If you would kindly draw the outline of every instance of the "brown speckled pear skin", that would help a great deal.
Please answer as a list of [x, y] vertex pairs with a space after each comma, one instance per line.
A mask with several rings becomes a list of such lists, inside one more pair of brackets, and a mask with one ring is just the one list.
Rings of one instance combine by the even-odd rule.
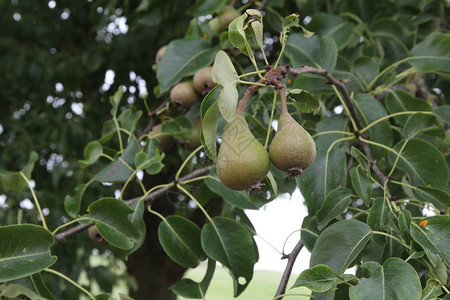
[[234, 190], [244, 190], [248, 188], [252, 185], [258, 183], [267, 176], [270, 166], [270, 161], [268, 153], [264, 147], [256, 139], [250, 131], [247, 123], [242, 115], [237, 114], [233, 121], [232, 121], [225, 126], [222, 141], [217, 159], [217, 171], [220, 181], [226, 186]]
[[269, 152], [272, 163], [279, 169], [283, 171], [287, 171], [291, 168], [298, 168], [304, 170], [310, 166], [314, 162], [316, 155], [316, 146], [314, 141], [310, 134], [300, 125], [297, 123], [289, 113], [282, 113], [279, 119], [277, 132], [271, 143]]

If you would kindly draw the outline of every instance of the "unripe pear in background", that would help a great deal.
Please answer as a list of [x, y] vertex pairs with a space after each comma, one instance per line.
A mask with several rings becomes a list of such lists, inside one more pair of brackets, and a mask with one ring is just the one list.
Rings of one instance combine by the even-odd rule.
[[213, 80], [212, 77], [212, 67], [205, 67], [207, 68], [203, 68], [196, 72], [193, 78], [193, 84], [194, 88], [197, 92], [203, 96], [205, 95], [213, 88], [217, 85]]
[[310, 134], [300, 125], [295, 120], [287, 111], [282, 111], [282, 112], [278, 121], [278, 128], [270, 146], [269, 152], [272, 163], [279, 169], [288, 173], [288, 177], [295, 177], [301, 175], [305, 169], [309, 167], [314, 162], [316, 155], [316, 146], [314, 141]]
[[166, 151], [172, 147], [174, 142], [173, 138], [171, 135], [161, 134], [162, 124], [158, 124], [154, 126], [153, 126], [152, 130], [149, 132], [149, 136], [158, 140], [159, 142], [159, 149], [162, 151]]
[[219, 32], [221, 32], [227, 29], [230, 23], [235, 19], [241, 15], [234, 7], [230, 6], [226, 6], [221, 12], [218, 17], [219, 21], [220, 21]]
[[268, 153], [264, 147], [256, 139], [250, 131], [244, 116], [240, 114], [236, 114], [235, 118], [225, 126], [222, 140], [217, 159], [217, 171], [220, 181], [229, 188], [235, 190], [246, 190], [250, 192], [259, 190], [261, 180], [265, 179], [270, 167], [270, 162]]
[[99, 233], [96, 225], [90, 226], [88, 232], [91, 239], [95, 243], [101, 245], [106, 245], [108, 244]]
[[201, 145], [200, 135], [201, 137], [201, 119], [199, 118], [193, 122], [188, 141], [184, 144], [186, 149], [193, 151]]
[[155, 59], [155, 63], [158, 64], [161, 60], [165, 53], [167, 49], [167, 46], [164, 46], [160, 48], [157, 52]]
[[198, 96], [195, 91], [193, 86], [192, 81], [185, 81], [177, 84], [171, 89], [170, 94], [170, 101], [175, 105], [181, 108], [189, 108], [193, 106], [198, 100]]

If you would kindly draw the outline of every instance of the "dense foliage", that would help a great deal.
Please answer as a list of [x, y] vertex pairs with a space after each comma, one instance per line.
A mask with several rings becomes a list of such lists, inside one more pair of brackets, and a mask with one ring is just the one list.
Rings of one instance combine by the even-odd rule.
[[[0, 38], [0, 100], [3, 108], [0, 112], [0, 299], [28, 298], [33, 299], [175, 299], [175, 293], [187, 298], [204, 299], [218, 261], [228, 270], [235, 286], [229, 297], [240, 295], [251, 281], [259, 253], [254, 238], [257, 233], [244, 211], [260, 208], [281, 194], [300, 189], [309, 213], [303, 222], [297, 246], [283, 257], [289, 261], [278, 290], [266, 297], [280, 299], [302, 286], [309, 288], [316, 299], [449, 299], [450, 241], [450, 197], [448, 193], [449, 129], [450, 58], [449, 7], [444, 0], [344, 1], [196, 1], [56, 1], [40, 2], [14, 0], [0, 4], [1, 28], [7, 28]], [[245, 191], [229, 189], [219, 178], [218, 150], [224, 145], [224, 127], [242, 117], [239, 126], [247, 125], [262, 150], [271, 146], [282, 111], [289, 113], [314, 139], [317, 150], [313, 164], [288, 174], [271, 165], [260, 186]], [[310, 267], [298, 277], [291, 291], [285, 287], [298, 251], [311, 251]], [[210, 66], [214, 83], [192, 89], [191, 80], [198, 71]], [[207, 260], [207, 271], [201, 282], [181, 278], [185, 270], [196, 266]], [[193, 91], [183, 103], [173, 90], [181, 82]], [[129, 287], [129, 296], [116, 294], [116, 287]], [[165, 53], [155, 61], [156, 52], [165, 45]], [[354, 266], [357, 274], [345, 273]]]

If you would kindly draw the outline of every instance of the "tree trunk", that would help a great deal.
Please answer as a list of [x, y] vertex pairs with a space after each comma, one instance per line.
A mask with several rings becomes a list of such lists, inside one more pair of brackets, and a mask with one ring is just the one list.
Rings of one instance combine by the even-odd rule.
[[[144, 217], [147, 227], [147, 233], [145, 242], [139, 250], [129, 256], [127, 263], [127, 268], [130, 275], [134, 276], [138, 284], [138, 290], [134, 291], [130, 290], [130, 296], [137, 300], [177, 300], [176, 295], [168, 288], [181, 279], [186, 269], [173, 262], [166, 254], [159, 243], [157, 232], [158, 227], [161, 220], [156, 216], [146, 212]], [[151, 208], [157, 210], [164, 215], [167, 215], [164, 208], [161, 209], [161, 205], [157, 205], [159, 201]]]

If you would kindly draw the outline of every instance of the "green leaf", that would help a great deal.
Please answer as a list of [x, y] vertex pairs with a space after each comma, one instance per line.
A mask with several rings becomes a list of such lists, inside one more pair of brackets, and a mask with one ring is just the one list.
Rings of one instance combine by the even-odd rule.
[[217, 137], [217, 125], [219, 117], [219, 111], [218, 100], [220, 96], [221, 92], [221, 88], [217, 86], [209, 92], [204, 99], [201, 105], [201, 126], [202, 124], [201, 140], [206, 153], [211, 160], [215, 161], [217, 153], [217, 147], [216, 143]]
[[[422, 99], [415, 97], [405, 91], [401, 90], [397, 90], [394, 92], [390, 92], [387, 96], [385, 101], [386, 103], [386, 107], [391, 114], [399, 112], [408, 111], [431, 111], [431, 107], [427, 102]], [[398, 123], [404, 126], [408, 118], [408, 115], [402, 115], [394, 117], [394, 118]]]
[[195, 4], [191, 7], [189, 9], [186, 13], [195, 17], [204, 16], [209, 14], [213, 14], [220, 11], [226, 4], [226, 0], [197, 0]]
[[[385, 226], [389, 225], [389, 209], [388, 205], [386, 201], [389, 201], [381, 197], [377, 197], [374, 201], [367, 218], [367, 225], [369, 225], [372, 230], [377, 231], [384, 231]], [[381, 247], [385, 246], [386, 241], [384, 236], [375, 235], [373, 238], [376, 243]]]
[[421, 298], [419, 299], [424, 300], [433, 300], [435, 299], [442, 294], [441, 284], [436, 280], [432, 278], [431, 278], [427, 280], [426, 286], [422, 291]]
[[237, 82], [239, 81], [239, 77], [230, 59], [227, 54], [223, 51], [219, 51], [216, 56], [213, 67], [212, 74], [213, 81], [222, 87], [219, 100], [219, 105], [220, 111], [223, 117], [229, 122], [234, 118], [236, 107], [238, 100], [238, 93], [236, 87]]
[[350, 169], [350, 171], [349, 172], [352, 180], [352, 184], [355, 190], [359, 197], [363, 200], [365, 205], [368, 207], [370, 206], [370, 200], [372, 192], [372, 182], [370, 178], [364, 173], [363, 167], [360, 164], [358, 167]]
[[311, 113], [316, 114], [320, 109], [320, 102], [317, 96], [314, 95], [307, 91], [299, 89], [292, 89], [294, 90], [290, 90], [288, 95], [290, 99], [295, 100], [294, 104], [297, 109], [302, 112], [307, 113]]
[[[432, 187], [439, 189], [443, 189], [447, 186], [448, 180], [448, 171], [445, 159], [441, 152], [431, 144], [423, 140], [414, 138], [407, 140], [403, 140], [396, 144], [392, 151], [388, 153], [389, 162], [394, 163], [399, 156], [397, 167], [407, 173], [411, 183], [416, 186], [421, 185], [429, 185]], [[403, 145], [407, 142], [406, 146]]]
[[418, 226], [416, 223], [412, 222], [410, 232], [413, 238], [423, 249], [433, 265], [436, 266], [441, 257], [446, 262], [447, 266], [450, 265], [450, 216], [435, 216], [433, 217], [425, 218], [420, 221]]
[[194, 281], [188, 278], [183, 278], [177, 283], [171, 286], [170, 289], [179, 296], [186, 298], [195, 299], [204, 299], [204, 295], [205, 295], [210, 283], [214, 273], [216, 265], [216, 261], [209, 259], [206, 273], [203, 279], [200, 283]]
[[109, 98], [111, 106], [112, 106], [111, 113], [112, 116], [114, 117], [117, 113], [117, 112], [121, 99], [123, 96], [124, 91], [122, 86], [118, 88], [114, 95]]
[[[329, 131], [345, 131], [348, 124], [348, 117], [341, 115], [332, 115], [332, 116], [325, 118], [317, 124], [316, 128], [317, 132], [322, 133]], [[334, 142], [339, 139], [346, 135], [339, 133], [326, 133], [328, 134], [323, 134], [318, 137], [316, 141], [316, 145], [318, 149], [326, 151], [330, 146]], [[341, 143], [338, 143], [334, 146], [339, 147]]]
[[398, 218], [398, 222], [399, 228], [403, 236], [403, 239], [407, 241], [409, 241], [411, 239], [410, 234], [410, 229], [412, 217], [411, 211], [405, 209], [400, 211]]
[[133, 171], [134, 160], [137, 153], [141, 151], [139, 144], [136, 138], [132, 137], [122, 155], [118, 158], [109, 164], [97, 173], [94, 177], [95, 180], [102, 182], [123, 182], [127, 180], [132, 175]]
[[217, 261], [230, 270], [233, 279], [234, 291], [234, 296], [236, 297], [243, 292], [253, 277], [253, 267], [256, 262], [256, 255], [254, 250], [254, 244], [252, 236], [245, 226], [234, 220], [221, 217], [214, 217], [211, 223], [204, 225], [201, 235], [202, 246], [207, 255], [211, 258]]
[[[0, 188], [8, 192], [10, 191], [15, 192], [20, 192], [27, 187], [27, 183], [24, 179], [20, 172], [13, 172], [0, 169]], [[33, 151], [29, 153], [29, 158], [27, 163], [22, 170], [23, 174], [29, 179], [31, 178], [31, 174], [34, 168], [35, 163], [39, 157], [39, 155]]]
[[191, 221], [181, 216], [172, 215], [163, 220], [160, 224], [158, 230], [158, 237], [163, 248], [170, 258], [180, 265], [189, 268], [194, 268], [198, 265], [200, 261], [206, 259], [206, 256], [201, 246], [201, 233], [200, 228]]
[[23, 277], [39, 272], [49, 267], [55, 263], [57, 259], [55, 256], [51, 256], [50, 248], [54, 241], [53, 237], [49, 231], [40, 226], [28, 224], [14, 225], [0, 227], [0, 281], [4, 282]]
[[80, 160], [79, 163], [80, 163], [82, 167], [86, 167], [94, 163], [100, 158], [103, 153], [103, 149], [101, 144], [97, 141], [92, 141], [85, 146], [84, 150], [84, 154], [85, 160]]
[[186, 117], [180, 116], [174, 118], [166, 120], [162, 123], [161, 132], [162, 133], [160, 134], [169, 135], [186, 140], [189, 138], [189, 134], [192, 129], [192, 124]]
[[[33, 300], [49, 300], [46, 298], [42, 297], [23, 285], [17, 284], [7, 284], [5, 283], [0, 286], [0, 296], [5, 297], [7, 297], [11, 299], [15, 299], [15, 298], [20, 296], [25, 296], [30, 299]], [[20, 300], [24, 298], [20, 297]]]
[[291, 34], [289, 37], [285, 50], [286, 55], [290, 59], [292, 66], [297, 67], [304, 65], [324, 69], [331, 73], [334, 71], [337, 59], [337, 47], [335, 41], [331, 38], [327, 36], [318, 37], [317, 35], [306, 39], [302, 34]]
[[30, 276], [34, 287], [38, 294], [44, 297], [49, 300], [54, 300], [54, 296], [53, 295], [46, 285], [42, 279], [41, 274], [42, 273], [36, 273]]
[[320, 235], [314, 246], [311, 256], [310, 263], [310, 267], [322, 264], [328, 265], [333, 270], [339, 274], [342, 274], [350, 265], [371, 238], [372, 232], [369, 226], [361, 221], [353, 220], [343, 220], [335, 223], [325, 229]]
[[361, 167], [363, 171], [367, 174], [370, 174], [370, 163], [368, 159], [361, 151], [356, 148], [352, 146], [350, 154], [351, 152], [352, 157], [354, 157]]
[[260, 206], [250, 200], [244, 191], [235, 191], [230, 189], [221, 183], [218, 179], [208, 178], [205, 181], [205, 182], [209, 189], [215, 193], [221, 196], [224, 200], [230, 204], [243, 209], [258, 209]]
[[419, 300], [421, 293], [421, 284], [417, 273], [411, 265], [399, 258], [390, 258], [381, 265], [377, 262], [372, 261], [364, 263], [360, 266], [370, 271], [372, 277], [365, 279], [366, 278], [361, 279], [358, 285], [350, 287], [350, 298], [353, 300], [373, 300], [396, 299], [404, 299]]
[[422, 201], [426, 204], [430, 203], [438, 209], [443, 210], [450, 206], [450, 195], [444, 191], [435, 188], [422, 186], [418, 186], [413, 188], [413, 193], [418, 199]]
[[[363, 127], [383, 117], [387, 116], [387, 113], [383, 106], [374, 98], [368, 94], [356, 94], [354, 100], [355, 98], [355, 105], [357, 113], [361, 120]], [[387, 119], [373, 126], [368, 130], [368, 134], [371, 140], [375, 142], [383, 144], [387, 146], [391, 146], [393, 142], [393, 135], [391, 127]], [[387, 150], [377, 147], [371, 145], [372, 153], [375, 158], [385, 157]]]
[[306, 270], [301, 273], [292, 287], [292, 288], [304, 286], [315, 292], [323, 292], [327, 291], [331, 289], [335, 286], [343, 281], [336, 272], [332, 270], [329, 266], [325, 265], [317, 265], [312, 268]]
[[130, 221], [134, 226], [138, 232], [139, 232], [140, 236], [137, 240], [132, 248], [127, 250], [118, 248], [111, 245], [109, 245], [116, 254], [122, 258], [126, 260], [128, 256], [136, 251], [141, 247], [145, 240], [146, 236], [146, 225], [143, 219], [145, 205], [143, 199], [136, 199], [132, 201], [131, 207], [133, 210]]
[[168, 44], [167, 50], [158, 65], [157, 70], [157, 78], [159, 83], [160, 93], [165, 93], [174, 85], [180, 81], [183, 77], [192, 75], [201, 68], [209, 66], [213, 60], [215, 55], [216, 49], [211, 47], [207, 40], [200, 38], [194, 39], [182, 39], [174, 40]]
[[343, 18], [339, 16], [323, 13], [316, 13], [308, 25], [308, 29], [315, 32], [319, 36], [327, 35], [334, 39], [336, 43], [339, 50], [343, 49], [350, 41], [353, 34], [354, 26], [351, 22], [345, 22]]
[[322, 205], [323, 202], [327, 195], [337, 186], [346, 186], [346, 156], [342, 151], [335, 149], [326, 152], [322, 151], [318, 151], [314, 163], [309, 168], [305, 170], [304, 174], [297, 179], [301, 191], [305, 198], [306, 203], [310, 215], [315, 215]]
[[303, 35], [306, 39], [314, 35], [314, 32], [311, 32], [307, 30], [302, 26], [299, 23], [300, 19], [298, 14], [292, 14], [288, 16], [283, 20], [282, 27], [283, 29], [280, 35], [280, 41], [283, 46], [287, 43], [288, 34], [293, 27], [298, 27], [302, 29], [303, 31]]
[[334, 190], [329, 193], [326, 198], [322, 206], [316, 214], [317, 221], [318, 225], [318, 229], [321, 230], [326, 227], [327, 224], [333, 219], [341, 214], [346, 210], [349, 203], [351, 199], [352, 193], [349, 189], [342, 187]]
[[412, 138], [418, 135], [431, 131], [433, 131], [440, 126], [435, 117], [431, 115], [427, 114], [420, 113], [416, 113], [408, 117], [407, 121], [404, 128], [404, 133], [406, 138]]
[[113, 119], [111, 119], [103, 123], [102, 132], [101, 138], [99, 139], [98, 140], [99, 143], [103, 144], [107, 142], [116, 134], [117, 130], [115, 123]]
[[151, 158], [149, 158], [145, 152], [140, 152], [136, 154], [134, 162], [136, 169], [147, 169], [156, 164], [160, 164], [163, 159], [164, 159], [165, 155], [165, 153], [159, 154], [159, 153]]
[[438, 116], [438, 117], [442, 119], [448, 123], [450, 123], [450, 105], [441, 105], [443, 106], [439, 106], [432, 111]]
[[368, 88], [369, 83], [378, 75], [379, 71], [379, 66], [377, 62], [371, 57], [365, 56], [361, 56], [354, 61], [352, 67], [352, 73], [356, 74], [362, 83], [364, 87], [365, 90], [369, 89]]
[[255, 22], [251, 22], [251, 25], [253, 32], [255, 40], [259, 47], [262, 48], [263, 46], [263, 27], [262, 23], [258, 21], [253, 21]]
[[249, 54], [247, 51], [247, 47], [250, 47], [249, 46], [244, 29], [244, 22], [247, 18], [248, 15], [245, 13], [239, 17], [235, 19], [229, 24], [228, 31], [228, 38], [232, 45], [237, 48], [244, 54], [248, 56]]
[[131, 133], [134, 133], [136, 129], [137, 124], [142, 115], [142, 111], [136, 111], [133, 109], [129, 108], [123, 111], [122, 111], [118, 118], [122, 128], [126, 130]]
[[269, 182], [272, 189], [273, 193], [275, 197], [278, 196], [278, 186], [276, 181], [272, 173], [272, 172], [269, 171], [267, 175], [267, 178]]
[[309, 252], [312, 252], [312, 250], [319, 236], [320, 232], [318, 228], [317, 227], [317, 221], [315, 216], [308, 216], [303, 219], [301, 231], [301, 239], [303, 243]]
[[448, 33], [433, 32], [424, 40], [412, 48], [410, 54], [409, 61], [413, 67], [417, 69], [420, 72], [434, 72], [441, 71], [448, 72], [450, 68], [450, 34]]
[[141, 234], [128, 219], [128, 215], [133, 212], [131, 208], [122, 201], [114, 198], [103, 198], [92, 203], [87, 209], [89, 214], [81, 216], [80, 220], [88, 220], [96, 223], [98, 231], [103, 238], [110, 244], [118, 248], [127, 250], [132, 248], [135, 242], [140, 238]]

